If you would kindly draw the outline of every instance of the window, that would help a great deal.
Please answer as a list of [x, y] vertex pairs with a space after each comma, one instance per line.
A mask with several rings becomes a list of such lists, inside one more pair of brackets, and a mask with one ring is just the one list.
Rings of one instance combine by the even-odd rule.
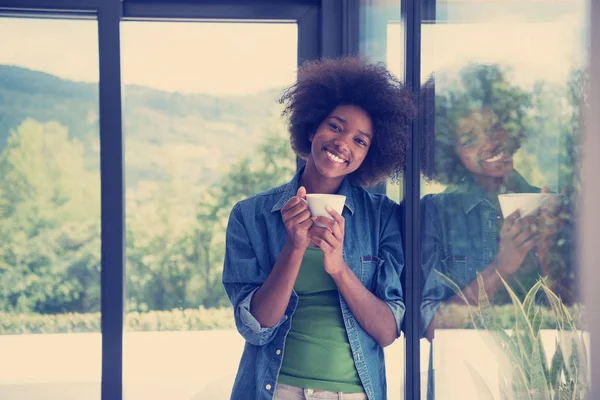
[[[100, 198], [97, 22], [93, 20], [10, 18], [0, 18], [0, 37], [12, 39], [0, 41], [0, 349], [0, 398], [100, 398]], [[69, 397], [75, 387], [75, 397]]]
[[426, 145], [423, 155], [421, 263], [425, 279], [421, 304], [422, 332], [432, 342], [428, 377], [421, 389], [430, 398], [479, 398], [489, 393], [495, 398], [519, 398], [525, 394], [550, 398], [556, 395], [581, 396], [589, 389], [588, 336], [584, 322], [575, 261], [579, 194], [580, 115], [586, 73], [585, 6], [584, 2], [446, 2], [437, 2], [435, 19], [422, 21], [421, 111], [423, 120], [421, 138]]
[[237, 201], [289, 181], [295, 173], [296, 164], [278, 101], [282, 89], [293, 82], [297, 65], [297, 24], [291, 23], [200, 22], [192, 23], [129, 21], [122, 24], [122, 67], [124, 86], [123, 120], [126, 149], [127, 265], [127, 308], [124, 359], [125, 396], [134, 400], [154, 396], [183, 399], [198, 398], [224, 399], [229, 397], [244, 343], [235, 328], [231, 306], [223, 288], [221, 276], [225, 246], [225, 230], [230, 211]]

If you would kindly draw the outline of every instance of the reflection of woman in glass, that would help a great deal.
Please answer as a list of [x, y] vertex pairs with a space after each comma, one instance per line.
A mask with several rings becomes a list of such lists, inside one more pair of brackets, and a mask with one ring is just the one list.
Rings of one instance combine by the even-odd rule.
[[[463, 70], [461, 83], [452, 86], [447, 92], [435, 95], [435, 164], [432, 171], [436, 180], [448, 185], [442, 193], [425, 196], [422, 200], [423, 233], [422, 246], [423, 269], [426, 277], [421, 306], [424, 335], [431, 341], [435, 329], [465, 327], [467, 315], [451, 305], [465, 305], [464, 300], [447, 285], [436, 271], [452, 279], [459, 287], [471, 305], [478, 305], [479, 287], [477, 272], [481, 275], [487, 296], [494, 305], [511, 302], [501, 280], [500, 275], [521, 298], [541, 276], [547, 276], [565, 302], [571, 301], [571, 292], [565, 287], [564, 272], [553, 268], [550, 254], [557, 243], [559, 201], [550, 201], [536, 214], [522, 217], [516, 212], [503, 219], [498, 202], [498, 195], [504, 193], [539, 193], [541, 189], [531, 186], [514, 168], [513, 158], [525, 135], [526, 110], [529, 106], [529, 97], [524, 91], [506, 82], [501, 71], [495, 66], [479, 66]], [[433, 99], [433, 87], [430, 80], [423, 90], [424, 98]]]
[[[293, 150], [307, 162], [289, 183], [239, 202], [232, 210], [227, 229], [223, 283], [234, 308], [236, 326], [246, 342], [232, 394], [233, 399], [266, 399], [311, 398], [311, 393], [320, 398], [334, 392], [348, 399], [385, 399], [386, 391], [383, 348], [399, 337], [404, 308], [400, 276], [404, 264], [400, 233], [399, 206], [383, 195], [370, 194], [361, 187], [398, 174], [404, 167], [409, 123], [414, 111], [409, 91], [380, 65], [365, 64], [355, 59], [342, 59], [304, 64], [298, 72], [298, 82], [285, 92], [282, 101], [286, 103]], [[346, 195], [345, 206], [341, 215], [329, 209], [333, 219], [311, 217], [305, 201], [307, 192]], [[316, 226], [314, 222], [321, 222], [326, 228]]]

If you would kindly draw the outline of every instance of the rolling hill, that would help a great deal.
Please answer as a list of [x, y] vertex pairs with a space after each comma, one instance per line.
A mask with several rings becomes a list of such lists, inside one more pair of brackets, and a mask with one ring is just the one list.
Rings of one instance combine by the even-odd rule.
[[[251, 150], [259, 143], [269, 123], [277, 118], [277, 100], [281, 89], [269, 89], [254, 95], [235, 97], [218, 97], [202, 94], [188, 94], [168, 92], [135, 85], [126, 85], [123, 91], [123, 122], [125, 142], [127, 187], [132, 187], [143, 181], [152, 181], [166, 179], [172, 174], [186, 174], [186, 178], [200, 182], [214, 181], [222, 167]], [[68, 128], [70, 137], [79, 139], [85, 144], [90, 167], [97, 168], [99, 155], [98, 84], [71, 81], [46, 73], [8, 65], [0, 65], [0, 152], [5, 147], [10, 131], [18, 126], [27, 117], [41, 122], [56, 121]]]

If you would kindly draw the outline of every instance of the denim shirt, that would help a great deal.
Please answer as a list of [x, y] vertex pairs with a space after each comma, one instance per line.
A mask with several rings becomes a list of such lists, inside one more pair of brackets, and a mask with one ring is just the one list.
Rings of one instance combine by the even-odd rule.
[[[422, 268], [425, 279], [421, 305], [421, 331], [423, 335], [441, 304], [456, 293], [445, 284], [435, 271], [439, 271], [451, 279], [462, 289], [475, 279], [477, 273], [485, 269], [497, 256], [499, 249], [499, 233], [502, 223], [502, 215], [496, 203], [491, 201], [471, 177], [466, 177], [459, 184], [448, 187], [443, 193], [424, 196], [421, 201], [422, 235], [421, 253], [422, 257]], [[517, 273], [508, 279], [508, 283], [518, 292], [529, 289], [538, 276], [538, 267], [536, 258], [530, 253]], [[540, 192], [540, 189], [529, 185], [516, 171], [507, 182], [509, 190], [517, 193]], [[491, 300], [496, 304], [510, 302], [509, 298], [505, 290], [501, 289]]]
[[[226, 246], [223, 276], [223, 284], [234, 309], [236, 327], [246, 341], [232, 393], [231, 398], [237, 400], [255, 399], [260, 400], [272, 399], [282, 361], [284, 346], [298, 302], [298, 295], [293, 291], [283, 318], [273, 327], [261, 327], [250, 311], [250, 305], [254, 294], [267, 278], [287, 240], [287, 233], [280, 212], [288, 200], [296, 194], [303, 169], [289, 183], [251, 197], [236, 204], [231, 212], [226, 233]], [[345, 232], [343, 253], [345, 261], [360, 280], [371, 292], [388, 305], [395, 319], [398, 337], [405, 309], [400, 278], [404, 263], [401, 236], [399, 206], [384, 195], [372, 194], [361, 188], [352, 185], [346, 178], [337, 193], [347, 196], [342, 215], [345, 219]], [[358, 324], [344, 298], [339, 294], [340, 306], [356, 368], [368, 400], [386, 399], [385, 365], [383, 348]]]

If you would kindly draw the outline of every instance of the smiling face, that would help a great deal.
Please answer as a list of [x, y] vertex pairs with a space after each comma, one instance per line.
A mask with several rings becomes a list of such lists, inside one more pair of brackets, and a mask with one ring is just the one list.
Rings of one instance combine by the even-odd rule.
[[513, 154], [518, 148], [518, 143], [511, 137], [503, 126], [494, 112], [488, 109], [481, 109], [473, 112], [464, 118], [458, 121], [456, 133], [456, 151], [464, 167], [470, 172], [481, 177], [504, 178], [513, 171]]
[[343, 105], [335, 108], [318, 127], [316, 132], [310, 136], [311, 144], [311, 154], [309, 160], [313, 162], [320, 176], [327, 179], [336, 178], [342, 179], [358, 169], [367, 155], [373, 139], [373, 128], [370, 116], [361, 108], [350, 105]]

